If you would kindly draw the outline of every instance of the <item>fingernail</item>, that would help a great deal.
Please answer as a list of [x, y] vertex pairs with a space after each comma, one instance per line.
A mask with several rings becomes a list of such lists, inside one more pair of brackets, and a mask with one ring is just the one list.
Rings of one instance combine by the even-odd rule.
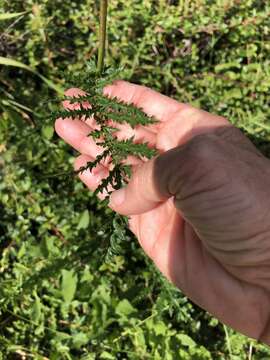
[[125, 200], [125, 195], [126, 192], [124, 188], [122, 188], [112, 193], [111, 198], [110, 196], [110, 201], [109, 205], [113, 206], [112, 207], [116, 206], [120, 206]]

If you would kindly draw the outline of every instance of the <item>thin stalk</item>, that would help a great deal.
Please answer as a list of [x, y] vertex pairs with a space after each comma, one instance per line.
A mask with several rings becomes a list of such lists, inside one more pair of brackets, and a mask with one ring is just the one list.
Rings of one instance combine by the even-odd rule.
[[105, 54], [106, 40], [106, 34], [107, 16], [108, 0], [100, 0], [100, 17], [99, 36], [99, 46], [98, 59], [98, 63], [97, 68], [99, 73], [103, 73], [104, 63]]

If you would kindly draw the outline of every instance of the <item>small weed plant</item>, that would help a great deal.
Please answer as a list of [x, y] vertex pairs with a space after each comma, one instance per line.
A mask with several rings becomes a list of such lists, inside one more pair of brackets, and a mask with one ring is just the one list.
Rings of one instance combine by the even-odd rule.
[[[103, 147], [104, 151], [93, 161], [87, 163], [86, 165], [75, 172], [80, 173], [86, 171], [90, 171], [104, 160], [109, 158], [109, 164], [113, 165], [108, 177], [102, 180], [95, 193], [103, 192], [105, 190], [109, 192], [109, 185], [113, 189], [119, 189], [127, 180], [131, 176], [130, 166], [125, 164], [125, 160], [131, 155], [140, 158], [152, 158], [156, 153], [155, 149], [150, 149], [147, 143], [134, 143], [134, 137], [123, 140], [116, 139], [115, 133], [118, 131], [117, 124], [127, 124], [133, 128], [139, 125], [145, 126], [153, 123], [157, 120], [148, 116], [140, 109], [131, 104], [127, 104], [116, 98], [109, 98], [103, 95], [102, 91], [105, 86], [112, 83], [121, 73], [121, 69], [104, 68], [101, 73], [96, 66], [95, 62], [88, 62], [86, 65], [86, 70], [83, 76], [70, 77], [70, 82], [77, 87], [85, 91], [85, 95], [74, 98], [66, 96], [64, 100], [68, 100], [72, 104], [76, 103], [76, 109], [58, 111], [53, 114], [53, 118], [68, 118], [84, 120], [94, 117], [98, 128], [88, 133], [95, 141], [98, 145]], [[115, 126], [109, 126], [112, 120]], [[85, 105], [90, 103], [91, 106]]]
[[[149, 147], [147, 143], [134, 143], [134, 136], [123, 140], [117, 139], [116, 134], [118, 130], [117, 124], [126, 124], [134, 128], [139, 125], [146, 126], [157, 122], [154, 118], [149, 116], [143, 112], [143, 110], [133, 105], [120, 101], [117, 97], [109, 98], [102, 93], [105, 86], [110, 84], [121, 76], [123, 68], [119, 68], [107, 67], [104, 63], [105, 56], [107, 13], [108, 0], [101, 0], [100, 8], [99, 49], [97, 62], [94, 60], [87, 62], [84, 73], [75, 76], [71, 74], [68, 75], [68, 80], [72, 87], [80, 88], [85, 94], [74, 97], [66, 96], [63, 100], [68, 100], [70, 104], [77, 104], [75, 106], [59, 111], [53, 113], [53, 119], [64, 118], [78, 119], [82, 121], [94, 117], [96, 124], [96, 129], [88, 133], [95, 141], [97, 145], [102, 146], [103, 152], [97, 156], [95, 160], [88, 163], [75, 172], [77, 174], [92, 170], [103, 161], [107, 160], [110, 168], [108, 176], [104, 178], [96, 189], [95, 194], [106, 192], [107, 195], [105, 199], [108, 201], [108, 195], [114, 190], [120, 189], [123, 185], [127, 183], [131, 175], [131, 166], [126, 164], [126, 160], [130, 155], [135, 156], [140, 159], [149, 159], [156, 155], [156, 150]], [[120, 252], [120, 246], [119, 242], [124, 239], [125, 228], [127, 224], [127, 220], [116, 214], [113, 223], [113, 234], [110, 236], [111, 242], [107, 252], [107, 260], [112, 255]], [[111, 122], [116, 125], [111, 126]]]

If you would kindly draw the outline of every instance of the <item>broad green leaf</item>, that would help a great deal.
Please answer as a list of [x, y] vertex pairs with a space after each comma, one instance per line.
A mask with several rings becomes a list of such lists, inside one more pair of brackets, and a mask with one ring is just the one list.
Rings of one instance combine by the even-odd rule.
[[225, 71], [232, 68], [241, 68], [241, 64], [237, 61], [233, 62], [230, 62], [222, 64], [219, 64], [215, 66], [215, 72], [220, 72]]
[[143, 331], [139, 326], [136, 330], [135, 335], [135, 341], [136, 345], [138, 348], [146, 350], [146, 345], [145, 336]]
[[56, 242], [54, 237], [50, 236], [46, 237], [45, 238], [45, 244], [47, 251], [48, 256], [55, 256], [61, 253], [61, 249], [59, 249], [57, 242]]
[[115, 360], [115, 356], [111, 355], [109, 352], [105, 351], [103, 351], [100, 356], [100, 359], [113, 360]]
[[35, 292], [34, 297], [35, 295], [35, 301], [32, 309], [31, 318], [35, 323], [38, 323], [41, 317], [42, 313], [42, 304], [38, 295]]
[[11, 19], [17, 17], [18, 17], [27, 13], [26, 10], [25, 12], [11, 13], [4, 13], [0, 14], [0, 21], [5, 20]]
[[127, 316], [131, 314], [136, 312], [136, 310], [132, 305], [127, 299], [123, 299], [125, 300], [120, 301], [116, 307], [115, 310], [116, 314], [118, 314], [120, 316]]
[[79, 222], [77, 226], [78, 229], [84, 229], [88, 228], [90, 220], [89, 211], [87, 210], [85, 210], [82, 214], [80, 218]]
[[100, 284], [94, 291], [92, 294], [92, 298], [94, 299], [98, 299], [99, 302], [103, 302], [107, 304], [110, 304], [111, 302], [111, 297], [110, 290], [107, 285], [103, 284]]
[[77, 282], [77, 276], [74, 272], [73, 270], [67, 270], [63, 269], [62, 272], [61, 292], [61, 294], [66, 304], [69, 304], [74, 298], [75, 292], [76, 294]]
[[57, 331], [55, 334], [55, 340], [59, 341], [68, 340], [71, 338], [71, 334], [70, 336], [68, 333]]
[[196, 344], [193, 340], [192, 338], [185, 334], [177, 334], [176, 336], [179, 341], [180, 339], [181, 344], [190, 348], [196, 346]]
[[22, 244], [17, 254], [18, 259], [21, 259], [26, 253], [26, 247], [25, 243], [22, 243]]
[[87, 265], [84, 270], [82, 274], [81, 281], [82, 282], [90, 282], [92, 281], [94, 277], [90, 272], [89, 266]]
[[49, 140], [53, 137], [54, 132], [54, 128], [52, 126], [46, 125], [48, 126], [44, 126], [42, 129], [42, 133], [43, 137]]
[[80, 348], [82, 346], [87, 344], [89, 340], [88, 336], [84, 333], [82, 332], [80, 332], [74, 335], [73, 336], [72, 340], [73, 344], [76, 348]]
[[243, 95], [241, 89], [236, 88], [234, 89], [233, 89], [229, 91], [225, 92], [224, 97], [225, 101], [231, 99], [239, 99], [243, 98]]
[[163, 335], [163, 336], [165, 335], [167, 331], [167, 327], [165, 323], [160, 321], [154, 325], [154, 329], [155, 333], [158, 337], [158, 335]]

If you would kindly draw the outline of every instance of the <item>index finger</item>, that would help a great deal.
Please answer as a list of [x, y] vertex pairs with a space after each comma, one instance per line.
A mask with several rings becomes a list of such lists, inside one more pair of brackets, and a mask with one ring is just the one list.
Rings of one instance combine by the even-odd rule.
[[144, 86], [142, 86], [124, 81], [120, 80], [115, 82], [111, 85], [106, 86], [104, 90], [104, 95], [111, 97], [115, 97], [122, 101], [127, 103], [132, 104], [141, 109], [149, 116], [153, 116], [158, 120], [162, 122], [169, 120], [172, 116], [174, 114], [180, 110], [188, 106], [188, 105], [179, 102]]

